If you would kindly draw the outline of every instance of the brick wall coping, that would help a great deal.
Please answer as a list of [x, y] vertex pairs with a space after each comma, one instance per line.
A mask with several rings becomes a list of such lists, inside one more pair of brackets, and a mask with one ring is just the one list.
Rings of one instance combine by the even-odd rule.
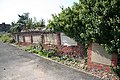
[[55, 33], [53, 34], [58, 33], [60, 32], [47, 31], [30, 31], [28, 32], [24, 32], [16, 33], [12, 33], [13, 35], [17, 34], [20, 35], [24, 35], [35, 34], [33, 35], [40, 34], [48, 34], [52, 33], [50, 34]]

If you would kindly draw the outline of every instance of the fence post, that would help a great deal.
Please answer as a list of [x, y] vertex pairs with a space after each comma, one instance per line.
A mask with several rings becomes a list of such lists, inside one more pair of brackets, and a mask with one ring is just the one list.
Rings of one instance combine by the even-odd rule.
[[89, 43], [88, 51], [88, 55], [87, 53], [88, 57], [87, 64], [90, 69], [91, 65], [91, 61], [92, 49], [92, 43]]
[[25, 44], [25, 36], [23, 36], [23, 41]]
[[112, 54], [111, 64], [113, 68], [114, 67], [117, 66], [117, 62], [118, 58], [117, 54]]
[[41, 37], [41, 42], [43, 45], [44, 41], [44, 34], [42, 34]]
[[19, 36], [20, 35], [16, 34], [16, 42], [19, 43]]
[[58, 37], [57, 41], [57, 45], [60, 50], [61, 46], [61, 37], [60, 33], [57, 33], [57, 39]]
[[31, 43], [33, 43], [33, 36], [31, 34]]

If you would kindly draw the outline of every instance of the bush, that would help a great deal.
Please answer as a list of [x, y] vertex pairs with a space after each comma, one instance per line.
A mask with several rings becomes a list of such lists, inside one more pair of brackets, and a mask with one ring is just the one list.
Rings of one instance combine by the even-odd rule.
[[116, 66], [118, 67], [112, 67], [111, 69], [120, 79], [120, 66]]
[[55, 53], [53, 52], [48, 52], [47, 55], [47, 57], [51, 57], [54, 56]]
[[40, 50], [35, 48], [37, 47], [31, 46], [28, 47], [24, 50], [26, 51], [38, 54], [42, 56], [49, 57], [55, 56], [55, 52], [57, 51], [50, 49], [52, 50]]
[[0, 41], [4, 42], [5, 44], [5, 42], [12, 43], [14, 42], [14, 40], [11, 36], [11, 35], [7, 33], [5, 34], [1, 34], [0, 37]]

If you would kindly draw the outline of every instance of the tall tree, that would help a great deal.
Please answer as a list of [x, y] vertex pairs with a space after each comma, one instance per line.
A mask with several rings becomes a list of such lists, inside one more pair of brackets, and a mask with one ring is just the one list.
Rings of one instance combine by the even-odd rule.
[[75, 4], [71, 7], [66, 8], [62, 8], [62, 9], [61, 13], [52, 15], [52, 20], [50, 20], [48, 25], [50, 29], [57, 31], [64, 32], [64, 33], [78, 42], [82, 43], [85, 47], [85, 50], [87, 50], [87, 46], [89, 42], [97, 42], [105, 47], [105, 48], [108, 52], [109, 53], [116, 53], [116, 54], [120, 53], [120, 38], [119, 40], [120, 34], [120, 0], [79, 0], [79, 3], [73, 3]]

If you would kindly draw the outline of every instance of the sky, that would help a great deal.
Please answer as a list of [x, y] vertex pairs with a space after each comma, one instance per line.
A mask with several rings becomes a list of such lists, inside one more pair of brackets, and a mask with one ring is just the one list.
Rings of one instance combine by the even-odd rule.
[[67, 6], [72, 6], [73, 4], [73, 2], [77, 2], [80, 0], [0, 0], [0, 25], [3, 21], [4, 22], [8, 24], [11, 24], [12, 21], [17, 21], [18, 19], [18, 14], [22, 14], [27, 12], [31, 13], [29, 14], [31, 18], [37, 17], [36, 18], [37, 20], [44, 19], [47, 24], [47, 20], [51, 19], [52, 18], [51, 14], [53, 14], [61, 12], [60, 6], [69, 7]]

